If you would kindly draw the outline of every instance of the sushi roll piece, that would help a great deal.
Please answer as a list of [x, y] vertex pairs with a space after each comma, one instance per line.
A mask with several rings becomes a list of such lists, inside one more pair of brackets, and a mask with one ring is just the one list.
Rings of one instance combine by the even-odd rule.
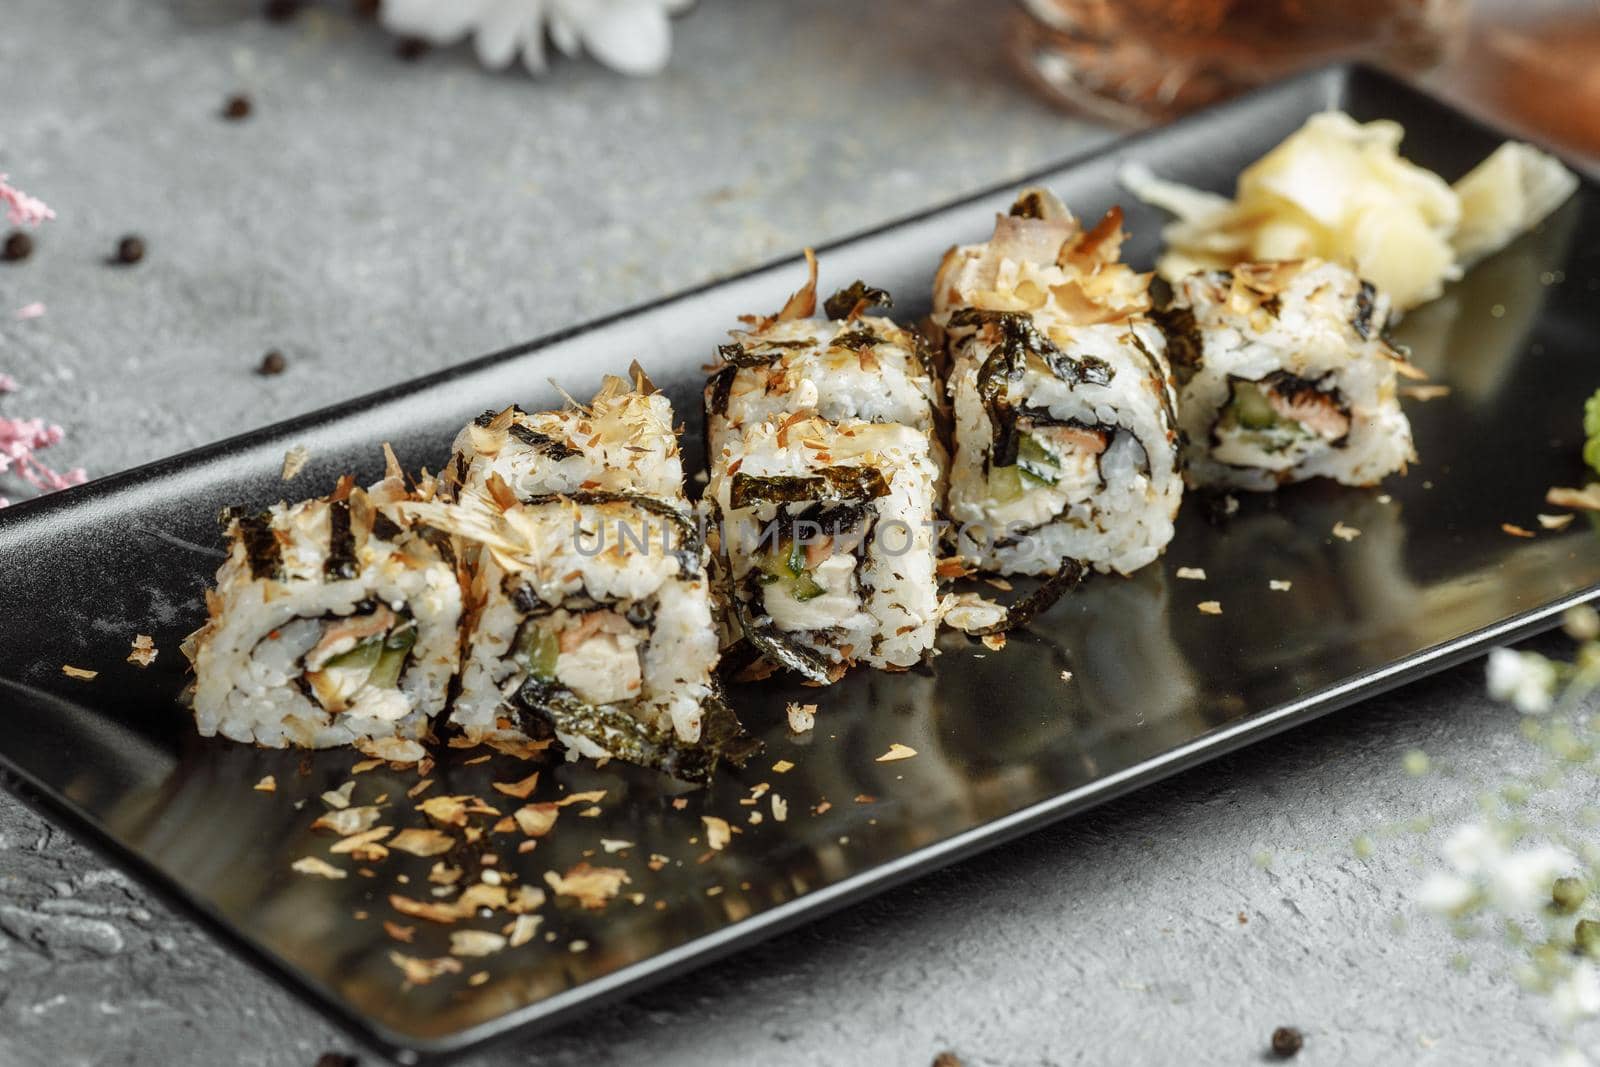
[[718, 453], [728, 436], [774, 416], [808, 412], [835, 423], [850, 420], [903, 424], [921, 430], [934, 430], [940, 404], [939, 385], [927, 341], [889, 319], [864, 313], [874, 305], [890, 306], [890, 295], [857, 282], [824, 301], [825, 317], [815, 316], [816, 259], [807, 251], [810, 279], [778, 315], [752, 321], [748, 329], [731, 331], [732, 340], [717, 350], [723, 364], [712, 372], [704, 391], [708, 454]]
[[556, 735], [574, 757], [618, 758], [664, 769], [690, 780], [704, 778], [739, 732], [731, 713], [721, 704], [714, 672], [719, 658], [703, 546], [688, 511], [649, 497], [599, 491], [516, 499], [495, 479], [488, 496], [470, 498], [457, 507], [424, 506], [415, 510], [479, 549], [470, 591], [465, 660], [450, 719], [469, 739]]
[[[924, 439], [935, 470], [935, 501], [942, 496], [947, 455], [940, 441], [941, 392], [931, 350], [922, 337], [887, 318], [867, 314], [874, 306], [891, 307], [890, 294], [857, 281], [825, 300], [818, 315], [816, 257], [807, 249], [808, 279], [776, 315], [745, 317], [746, 329], [731, 331], [732, 340], [718, 348], [721, 364], [713, 369], [703, 392], [707, 449], [712, 479], [729, 477], [729, 467], [744, 454], [742, 439], [748, 428], [814, 418], [832, 424], [865, 423], [905, 426]], [[730, 590], [729, 559], [719, 551], [712, 560], [725, 647], [736, 643], [744, 634]], [[701, 511], [713, 519], [713, 493], [707, 492]]]
[[682, 463], [669, 399], [656, 390], [635, 363], [632, 381], [609, 375], [589, 405], [572, 402], [563, 409], [528, 413], [515, 406], [481, 415], [458, 434], [440, 482], [446, 499], [485, 493], [489, 477], [498, 477], [519, 498], [583, 491], [632, 492], [684, 503]]
[[1352, 486], [1370, 486], [1416, 460], [1409, 423], [1398, 402], [1397, 374], [1417, 374], [1383, 337], [1392, 307], [1388, 298], [1345, 266], [1314, 260], [1238, 264], [1233, 269], [1198, 272], [1181, 279], [1163, 316], [1178, 377], [1188, 480], [1192, 486], [1267, 491], [1286, 483], [1322, 476]]
[[206, 597], [208, 620], [183, 643], [195, 674], [192, 704], [199, 733], [272, 747], [300, 746], [320, 748], [386, 739], [415, 739], [428, 734], [430, 719], [443, 709], [458, 662], [462, 591], [450, 539], [439, 530], [406, 517], [401, 505], [430, 495], [431, 485], [408, 492], [390, 453], [391, 475], [368, 492], [355, 487], [347, 477], [330, 496], [253, 512], [226, 511], [228, 555]]
[[981, 569], [1029, 575], [1057, 574], [1067, 559], [1080, 560], [1103, 572], [1131, 573], [1157, 558], [1171, 539], [1181, 498], [1175, 385], [1166, 359], [1164, 334], [1150, 316], [1149, 278], [1117, 261], [1124, 236], [1117, 208], [1087, 232], [1048, 191], [1027, 189], [984, 244], [952, 249], [941, 265], [935, 284], [935, 321], [944, 329], [951, 360], [948, 388], [954, 411], [954, 451], [947, 511], [956, 528], [959, 554]]
[[746, 639], [769, 660], [820, 684], [835, 681], [856, 661], [887, 669], [904, 669], [919, 663], [932, 648], [938, 616], [935, 558], [937, 466], [931, 453], [929, 432], [906, 425], [829, 420], [797, 415], [748, 426], [715, 457], [706, 495], [718, 522], [731, 606]]

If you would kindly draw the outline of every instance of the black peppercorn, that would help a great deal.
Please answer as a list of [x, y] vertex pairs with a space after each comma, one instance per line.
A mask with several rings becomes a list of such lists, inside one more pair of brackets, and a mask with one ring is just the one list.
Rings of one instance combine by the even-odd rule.
[[315, 1067], [357, 1067], [358, 1061], [355, 1056], [333, 1052], [326, 1052], [320, 1056], [316, 1063]]
[[132, 265], [140, 262], [144, 257], [146, 250], [143, 240], [138, 235], [126, 235], [119, 242], [114, 259], [118, 264]]
[[229, 97], [224, 106], [222, 116], [226, 119], [232, 121], [239, 121], [249, 117], [253, 109], [252, 100], [246, 95], [239, 94]]
[[429, 44], [425, 40], [414, 37], [404, 37], [396, 44], [395, 53], [402, 61], [413, 62], [422, 58], [429, 51]]
[[275, 376], [284, 372], [287, 367], [287, 359], [279, 350], [270, 350], [263, 357], [257, 369], [257, 373], [264, 376]]
[[376, 17], [381, 5], [380, 0], [353, 0], [354, 13], [359, 17], [371, 19]]
[[299, 6], [299, 0], [266, 0], [263, 9], [263, 15], [267, 20], [275, 22], [285, 22], [293, 18], [298, 14]]
[[0, 259], [10, 262], [14, 262], [24, 260], [30, 256], [34, 247], [32, 238], [27, 233], [16, 231], [8, 235], [0, 252]]
[[1271, 1038], [1271, 1048], [1273, 1053], [1280, 1058], [1290, 1058], [1296, 1055], [1303, 1047], [1304, 1039], [1300, 1031], [1292, 1027], [1279, 1027], [1273, 1031]]

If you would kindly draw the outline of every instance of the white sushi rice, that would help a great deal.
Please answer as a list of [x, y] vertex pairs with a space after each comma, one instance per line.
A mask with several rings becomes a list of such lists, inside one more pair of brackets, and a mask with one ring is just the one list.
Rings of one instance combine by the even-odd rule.
[[[547, 618], [554, 629], [569, 634], [588, 614], [638, 615], [640, 621], [563, 651], [555, 661], [556, 679], [583, 695], [583, 685], [608, 686], [621, 676], [635, 682], [626, 698], [615, 692], [593, 703], [613, 707], [656, 729], [671, 731], [681, 743], [695, 743], [701, 736], [702, 705], [714, 692], [718, 647], [712, 619], [709, 587], [698, 545], [686, 545], [678, 527], [656, 513], [628, 503], [580, 504], [561, 502], [513, 506], [497, 513], [489, 504], [467, 502], [459, 510], [468, 517], [456, 532], [480, 540], [485, 550], [473, 582], [472, 601], [480, 607], [471, 631], [461, 685], [449, 718], [471, 739], [522, 734], [511, 701], [530, 673], [514, 646], [530, 618]], [[571, 751], [597, 758], [609, 754], [586, 738], [561, 735]]]
[[[1178, 472], [1176, 397], [1162, 332], [1149, 316], [1148, 276], [1135, 274], [1115, 259], [1121, 242], [1120, 217], [1114, 214], [1088, 233], [1047, 190], [1025, 190], [1012, 214], [999, 217], [990, 241], [951, 250], [934, 282], [935, 321], [946, 328], [952, 361], [948, 387], [954, 409], [955, 441], [948, 506], [961, 554], [985, 570], [1036, 575], [1055, 573], [1068, 556], [1101, 570], [1129, 574], [1157, 558], [1171, 539], [1184, 485]], [[1077, 378], [1046, 363], [1047, 352], [1029, 351], [1017, 374], [1002, 384], [1003, 404], [1017, 415], [1018, 441], [1035, 449], [1037, 463], [994, 464], [995, 428], [978, 383], [984, 364], [1005, 350], [1008, 326], [995, 317], [1008, 315], [1011, 327], [1032, 331], [1031, 348], [1054, 347], [1053, 359], [1095, 371]]]
[[[1397, 398], [1397, 373], [1404, 361], [1382, 338], [1390, 313], [1390, 300], [1343, 265], [1309, 259], [1299, 263], [1243, 264], [1231, 271], [1201, 271], [1178, 282], [1166, 319], [1176, 349], [1182, 350], [1180, 412], [1186, 439], [1187, 477], [1191, 485], [1268, 491], [1284, 483], [1325, 476], [1347, 485], [1370, 486], [1415, 460], [1411, 430]], [[1280, 431], [1267, 435], [1220, 420], [1238, 382], [1257, 383], [1281, 371], [1315, 387], [1320, 406], [1331, 411], [1342, 405], [1348, 416], [1348, 433], [1335, 414], [1333, 428], [1321, 432], [1298, 422], [1279, 423]]]
[[490, 477], [498, 477], [518, 499], [583, 490], [638, 492], [664, 500], [683, 501], [683, 470], [670, 401], [661, 393], [640, 389], [620, 378], [610, 377], [588, 405], [531, 413], [512, 408], [469, 424], [458, 435], [442, 480], [449, 496], [485, 492]]
[[[415, 534], [405, 532], [392, 541], [368, 534], [357, 539], [355, 576], [329, 581], [324, 574], [330, 535], [331, 502], [321, 499], [270, 508], [270, 525], [281, 547], [282, 570], [280, 578], [255, 578], [236, 521], [229, 557], [218, 572], [216, 592], [209, 594], [211, 620], [186, 643], [196, 676], [193, 707], [199, 734], [276, 747], [330, 747], [373, 738], [415, 738], [427, 733], [429, 719], [442, 709], [459, 660], [458, 626], [463, 600], [455, 569]], [[320, 640], [330, 619], [355, 617], [362, 602], [375, 602], [412, 617], [417, 635], [395, 689], [364, 685], [344, 711], [330, 712], [301, 685], [306, 654]]]
[[[814, 681], [835, 679], [855, 659], [880, 667], [905, 667], [921, 660], [933, 643], [933, 517], [946, 482], [947, 453], [937, 435], [942, 392], [931, 352], [921, 338], [884, 317], [861, 314], [871, 302], [889, 303], [886, 294], [856, 285], [823, 303], [829, 318], [816, 316], [816, 258], [806, 253], [810, 276], [778, 314], [749, 320], [750, 330], [734, 330], [706, 384], [706, 444], [710, 481], [700, 509], [710, 522], [723, 522], [723, 546], [713, 557], [722, 641], [729, 646], [748, 636], [738, 617], [748, 609], [747, 623], [791, 636], [783, 639], [819, 654], [805, 670]], [[876, 549], [834, 553], [783, 579], [767, 573], [763, 590], [747, 590], [750, 568], [758, 564], [745, 535], [803, 511], [816, 501], [733, 510], [722, 505], [737, 477], [813, 477], [819, 470], [851, 463], [881, 471], [892, 487], [865, 525], [897, 531], [899, 521], [918, 533], [896, 561]], [[880, 442], [895, 456], [880, 463], [861, 442]], [[802, 444], [802, 437], [833, 444], [825, 452]], [[931, 471], [927, 488], [917, 480]], [[902, 590], [899, 599], [882, 590]]]
[[[904, 424], [920, 430], [933, 430], [939, 390], [918, 339], [885, 317], [865, 316], [852, 321], [809, 318], [774, 322], [757, 331], [735, 331], [732, 336], [747, 358], [770, 355], [768, 363], [749, 366], [730, 366], [714, 376], [706, 389], [708, 454], [720, 451], [725, 436], [774, 416], [807, 411], [831, 422], [856, 421]], [[725, 399], [719, 404], [719, 388], [725, 388]], [[718, 382], [723, 373], [731, 380]]]
[[[553, 680], [596, 709], [616, 709], [689, 745], [700, 739], [703, 704], [714, 695], [718, 645], [703, 551], [681, 562], [666, 550], [661, 537], [670, 524], [642, 505], [621, 501], [578, 503], [548, 498], [623, 496], [651, 499], [684, 515], [691, 522], [671, 404], [635, 366], [632, 381], [610, 376], [590, 403], [532, 414], [514, 408], [479, 419], [459, 433], [444, 479], [461, 503], [461, 514], [450, 517], [475, 570], [462, 680], [449, 719], [471, 739], [522, 735], [516, 698], [530, 672], [525, 653], [515, 647], [531, 615], [517, 606], [518, 589], [538, 594], [537, 612], [551, 631], [577, 635], [586, 622], [612, 615], [608, 630], [558, 655]], [[614, 755], [591, 738], [557, 731], [572, 758]], [[648, 610], [648, 626], [624, 625], [620, 618], [631, 609]], [[674, 527], [675, 544], [686, 540]]]
[[960, 351], [951, 380], [957, 440], [948, 511], [959, 532], [961, 553], [973, 557], [981, 568], [1021, 574], [1053, 573], [1065, 557], [1081, 560], [1101, 570], [1129, 574], [1155, 560], [1171, 539], [1182, 486], [1176, 470], [1176, 447], [1163, 397], [1164, 387], [1145, 354], [1163, 351], [1162, 335], [1151, 323], [1078, 327], [1062, 338], [1061, 350], [1072, 358], [1095, 357], [1113, 369], [1108, 384], [1072, 383], [1032, 368], [1011, 391], [1026, 408], [1063, 422], [1079, 423], [1109, 431], [1109, 440], [1100, 456], [1061, 456], [1061, 475], [1055, 485], [1029, 484], [1014, 497], [1001, 491], [988, 456], [994, 429], [977, 387], [978, 370], [990, 347], [978, 340]]
[[[772, 628], [842, 668], [857, 660], [882, 668], [905, 668], [920, 662], [932, 647], [937, 624], [935, 557], [938, 466], [932, 455], [929, 431], [905, 425], [776, 417], [744, 428], [742, 437], [728, 439], [714, 461], [706, 498], [715, 502], [722, 518], [722, 542], [735, 595], [748, 607], [755, 625]], [[762, 582], [754, 571], [772, 565], [772, 524], [787, 532], [785, 520], [825, 498], [820, 478], [827, 469], [878, 472], [888, 491], [875, 499], [854, 501], [870, 508], [870, 528], [862, 531], [857, 549], [847, 534], [819, 549], [819, 560], [807, 556], [807, 579], [816, 584], [798, 596], [785, 580]], [[817, 496], [791, 504], [763, 503], [734, 508], [734, 491], [741, 478], [817, 478]]]

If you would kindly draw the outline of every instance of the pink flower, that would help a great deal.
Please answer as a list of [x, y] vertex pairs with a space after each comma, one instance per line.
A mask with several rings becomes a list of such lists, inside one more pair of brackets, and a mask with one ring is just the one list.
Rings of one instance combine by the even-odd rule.
[[[42, 419], [19, 419], [0, 416], [0, 473], [13, 472], [40, 492], [48, 492], [84, 483], [87, 476], [83, 468], [73, 468], [62, 474], [39, 460], [36, 453], [58, 443], [65, 434], [59, 425], [45, 423]], [[0, 173], [0, 203], [6, 207], [8, 223], [15, 226], [32, 226], [55, 218], [55, 212], [41, 201], [9, 185], [7, 175]], [[44, 313], [44, 305], [35, 303], [19, 309], [16, 314], [19, 319], [35, 318]], [[0, 395], [16, 391], [17, 383], [9, 374], [0, 373]], [[10, 500], [0, 496], [0, 507], [9, 506]]]
[[58, 472], [38, 459], [36, 452], [57, 444], [65, 435], [60, 426], [46, 423], [41, 419], [21, 419], [0, 417], [0, 474], [11, 470], [42, 493], [82, 484], [86, 479], [86, 472], [81, 468], [74, 468], [63, 473]]
[[55, 218], [55, 212], [40, 200], [8, 185], [8, 175], [0, 173], [0, 204], [6, 205], [8, 222], [15, 226], [36, 225]]

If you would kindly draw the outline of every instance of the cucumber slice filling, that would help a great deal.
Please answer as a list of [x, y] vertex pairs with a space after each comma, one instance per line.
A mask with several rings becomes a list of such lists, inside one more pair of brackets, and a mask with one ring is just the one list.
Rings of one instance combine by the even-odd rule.
[[822, 595], [826, 591], [814, 578], [805, 563], [806, 557], [804, 547], [798, 541], [790, 542], [787, 552], [780, 550], [763, 554], [757, 563], [759, 571], [758, 581], [763, 585], [771, 585], [781, 582], [787, 585], [789, 593], [796, 601], [805, 602]]
[[1281, 452], [1301, 440], [1315, 435], [1301, 422], [1281, 415], [1273, 406], [1257, 382], [1235, 379], [1231, 383], [1230, 397], [1217, 422], [1218, 432], [1234, 431], [1265, 452]]
[[1027, 488], [1034, 486], [1055, 486], [1060, 478], [1060, 458], [1034, 435], [1024, 434], [1019, 437], [1016, 463], [1011, 466], [994, 468], [991, 473], [991, 493], [998, 500], [1007, 503], [1017, 500]]
[[517, 649], [517, 658], [523, 667], [533, 676], [546, 681], [554, 680], [556, 676], [556, 665], [559, 654], [559, 640], [556, 634], [534, 624], [525, 627]]
[[414, 621], [403, 617], [390, 631], [365, 638], [349, 650], [327, 659], [318, 670], [305, 672], [305, 681], [320, 703], [331, 712], [345, 710], [353, 696], [366, 686], [382, 689], [397, 689], [407, 659], [418, 637]]

